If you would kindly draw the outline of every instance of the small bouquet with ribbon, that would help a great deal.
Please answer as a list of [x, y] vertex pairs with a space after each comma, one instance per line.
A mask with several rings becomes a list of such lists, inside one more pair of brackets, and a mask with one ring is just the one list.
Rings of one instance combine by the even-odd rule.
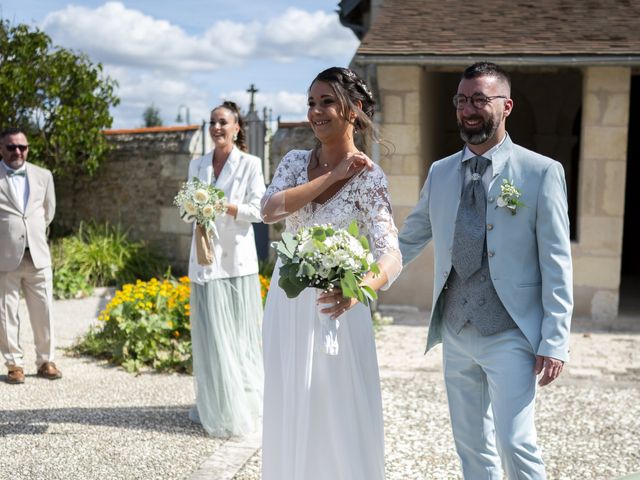
[[[376, 292], [370, 287], [361, 283], [364, 276], [367, 272], [379, 273], [379, 269], [373, 259], [367, 238], [361, 235], [355, 221], [346, 229], [334, 229], [330, 224], [302, 228], [294, 235], [284, 231], [281, 241], [271, 243], [282, 263], [278, 285], [283, 289], [289, 298], [295, 298], [306, 288], [312, 287], [318, 289], [317, 294], [339, 287], [344, 297], [357, 299], [365, 305], [377, 298]], [[339, 320], [331, 320], [329, 316], [318, 311], [327, 307], [321, 304], [317, 310], [320, 330], [315, 344], [327, 354], [335, 356], [338, 352], [337, 334], [339, 326]]]
[[200, 265], [212, 265], [214, 257], [211, 242], [212, 237], [217, 237], [215, 222], [217, 216], [226, 212], [224, 197], [224, 192], [218, 188], [194, 177], [191, 181], [185, 182], [174, 199], [174, 204], [179, 207], [182, 218], [188, 221], [196, 221], [195, 237], [197, 260]]

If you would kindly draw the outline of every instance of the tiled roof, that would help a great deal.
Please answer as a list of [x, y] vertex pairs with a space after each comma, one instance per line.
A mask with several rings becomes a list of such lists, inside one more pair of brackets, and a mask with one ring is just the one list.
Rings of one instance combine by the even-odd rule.
[[457, 0], [384, 0], [369, 30], [356, 53], [358, 57], [374, 55], [411, 56], [452, 56], [471, 55], [494, 56], [506, 55], [561, 56], [640, 56], [640, 0], [489, 0], [482, 2], [465, 2]]

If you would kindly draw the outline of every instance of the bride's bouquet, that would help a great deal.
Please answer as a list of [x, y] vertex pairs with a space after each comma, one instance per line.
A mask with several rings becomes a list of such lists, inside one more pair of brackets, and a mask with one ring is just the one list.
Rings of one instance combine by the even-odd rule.
[[[368, 286], [361, 284], [364, 275], [370, 271], [377, 274], [379, 269], [373, 258], [366, 237], [360, 235], [355, 221], [346, 229], [335, 229], [330, 225], [303, 227], [295, 234], [284, 232], [281, 241], [272, 243], [282, 263], [278, 285], [283, 289], [289, 298], [296, 298], [305, 288], [314, 287], [320, 292], [340, 287], [344, 297], [357, 299], [365, 305], [377, 298], [376, 292]], [[325, 315], [319, 312], [320, 325], [322, 330], [321, 334], [326, 354], [338, 354], [337, 331], [340, 321], [330, 319]]]
[[203, 182], [194, 176], [191, 181], [185, 182], [174, 199], [174, 204], [179, 207], [182, 218], [196, 223], [196, 246], [198, 262], [202, 265], [208, 265], [213, 263], [213, 254], [210, 242], [210, 236], [217, 236], [215, 225], [215, 220], [218, 215], [224, 214], [226, 210], [223, 191], [210, 184]]

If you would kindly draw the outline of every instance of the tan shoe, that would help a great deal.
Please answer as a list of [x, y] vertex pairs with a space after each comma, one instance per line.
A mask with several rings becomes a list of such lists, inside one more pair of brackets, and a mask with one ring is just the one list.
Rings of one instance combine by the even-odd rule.
[[6, 382], [10, 384], [23, 384], [25, 381], [25, 377], [23, 368], [19, 367], [12, 367], [8, 371]]
[[51, 380], [62, 378], [62, 374], [60, 370], [56, 367], [55, 363], [51, 362], [45, 362], [39, 367], [37, 372], [37, 376]]

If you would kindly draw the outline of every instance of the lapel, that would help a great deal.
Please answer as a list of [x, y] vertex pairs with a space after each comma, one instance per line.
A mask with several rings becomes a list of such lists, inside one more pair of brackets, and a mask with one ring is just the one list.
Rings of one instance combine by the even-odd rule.
[[14, 190], [10, 184], [9, 178], [6, 169], [0, 165], [0, 190], [8, 200], [8, 203], [14, 208], [21, 214], [23, 213], [22, 202], [19, 201], [16, 196]]
[[493, 156], [492, 158], [493, 176], [487, 197], [496, 197], [500, 191], [500, 186], [504, 178], [508, 178], [509, 174], [509, 166], [508, 162], [511, 157], [513, 148], [513, 143], [507, 133], [507, 136], [503, 144]]
[[211, 152], [201, 157], [199, 163], [197, 171], [197, 176], [199, 180], [208, 184], [211, 183], [213, 172], [212, 160], [213, 156], [213, 152]]
[[225, 163], [219, 177], [216, 182], [216, 186], [217, 186], [226, 192], [227, 191], [227, 187], [230, 183], [235, 177], [235, 173], [240, 164], [242, 154], [238, 148], [234, 146]]
[[455, 228], [455, 223], [460, 202], [463, 183], [464, 172], [462, 160], [463, 151], [454, 154], [443, 161], [448, 163], [443, 166], [441, 175], [434, 177], [432, 198], [433, 206], [430, 210], [431, 219], [437, 227], [440, 233], [444, 245], [452, 245]]
[[29, 163], [26, 163], [26, 183], [25, 188], [27, 188], [27, 202], [25, 206], [25, 213], [28, 212], [34, 200], [36, 191], [40, 188], [39, 178], [37, 178], [36, 172], [31, 167]]

